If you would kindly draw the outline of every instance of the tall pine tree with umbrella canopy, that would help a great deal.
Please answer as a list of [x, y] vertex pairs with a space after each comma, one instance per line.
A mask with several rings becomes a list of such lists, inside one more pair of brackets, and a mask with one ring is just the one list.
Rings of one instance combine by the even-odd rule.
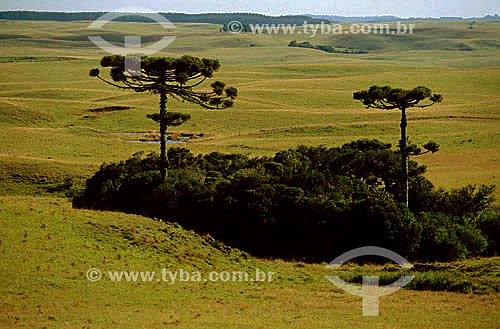
[[362, 102], [368, 108], [387, 110], [399, 109], [402, 115], [400, 124], [401, 132], [401, 139], [399, 144], [402, 162], [402, 175], [401, 190], [402, 200], [408, 207], [408, 157], [411, 155], [421, 155], [429, 152], [436, 153], [439, 149], [439, 145], [432, 140], [423, 146], [426, 151], [424, 152], [417, 146], [410, 143], [406, 133], [407, 127], [407, 110], [411, 108], [426, 108], [443, 101], [443, 97], [438, 94], [433, 94], [430, 88], [420, 86], [410, 90], [406, 90], [398, 88], [393, 88], [389, 86], [373, 86], [366, 90], [358, 91], [353, 94], [353, 98]]
[[[212, 78], [214, 73], [220, 68], [219, 60], [186, 56], [178, 58], [168, 57], [145, 57], [133, 59], [115, 55], [102, 57], [101, 66], [110, 68], [111, 81], [101, 78], [99, 68], [91, 69], [89, 75], [92, 77], [96, 77], [110, 85], [125, 90], [131, 90], [137, 92], [148, 92], [159, 95], [160, 101], [160, 113], [151, 114], [147, 116], [160, 124], [160, 174], [163, 181], [167, 175], [168, 162], [166, 153], [167, 143], [167, 130], [169, 126], [179, 126], [191, 117], [189, 115], [173, 112], [167, 112], [167, 101], [168, 97], [185, 102], [196, 104], [210, 110], [229, 108], [233, 106], [233, 101], [237, 96], [237, 89], [233, 87], [226, 87], [225, 83], [218, 81], [212, 82], [210, 91], [194, 91], [195, 87], [198, 87], [208, 79]], [[131, 60], [135, 60], [134, 65], [129, 65]]]

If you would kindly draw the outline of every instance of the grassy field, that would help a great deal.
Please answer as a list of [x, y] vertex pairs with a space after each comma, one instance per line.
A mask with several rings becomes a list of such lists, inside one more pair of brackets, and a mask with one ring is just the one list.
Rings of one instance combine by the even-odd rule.
[[[238, 152], [254, 155], [269, 155], [279, 150], [302, 144], [335, 146], [356, 138], [372, 137], [397, 144], [399, 112], [367, 110], [351, 99], [353, 91], [366, 88], [373, 84], [387, 84], [406, 88], [425, 85], [444, 95], [445, 101], [442, 105], [411, 112], [409, 133], [413, 141], [420, 143], [433, 139], [443, 146], [438, 154], [419, 158], [422, 162], [429, 165], [428, 177], [439, 187], [457, 187], [469, 184], [499, 184], [499, 146], [500, 62], [499, 23], [481, 23], [472, 31], [463, 23], [417, 23], [414, 35], [401, 36], [383, 35], [318, 35], [314, 39], [303, 35], [260, 35], [219, 33], [218, 26], [206, 24], [178, 24], [177, 30], [167, 32], [179, 38], [160, 55], [188, 54], [220, 58], [224, 66], [215, 77], [239, 88], [240, 95], [234, 108], [224, 112], [208, 112], [190, 105], [170, 101], [169, 108], [191, 114], [192, 120], [176, 130], [187, 133], [202, 133], [207, 137], [184, 145], [196, 152]], [[117, 132], [147, 132], [157, 128], [144, 116], [157, 110], [158, 99], [154, 96], [123, 92], [104, 85], [88, 77], [89, 68], [95, 67], [104, 53], [87, 40], [87, 35], [101, 34], [108, 40], [117, 42], [123, 39], [123, 33], [142, 35], [146, 43], [158, 40], [163, 32], [156, 24], [108, 23], [103, 31], [87, 31], [88, 22], [20, 22], [2, 21], [0, 25], [2, 40], [0, 47], [0, 118], [2, 146], [0, 152], [3, 166], [46, 160], [76, 162], [70, 169], [72, 175], [83, 176], [103, 162], [124, 159], [136, 152], [155, 150], [157, 146], [126, 142]], [[286, 47], [291, 39], [321, 44], [356, 47], [370, 51], [364, 55], [329, 54], [320, 51]], [[131, 110], [90, 114], [88, 110], [107, 106], [130, 106]], [[465, 46], [475, 50], [462, 51]]]
[[[102, 35], [106, 40], [123, 43], [123, 35], [140, 35], [146, 43], [153, 43], [166, 33], [156, 24], [108, 23], [102, 31], [87, 31], [88, 22], [0, 21], [0, 218], [2, 225], [0, 240], [2, 280], [0, 310], [0, 327], [59, 328], [165, 328], [169, 327], [244, 328], [281, 327], [292, 328], [499, 328], [499, 258], [475, 260], [453, 265], [442, 277], [422, 277], [421, 281], [451, 282], [456, 275], [468, 293], [405, 289], [382, 299], [380, 318], [361, 318], [361, 299], [343, 293], [323, 278], [329, 273], [322, 265], [309, 265], [254, 259], [235, 250], [229, 251], [175, 225], [160, 224], [141, 217], [70, 209], [69, 200], [49, 191], [69, 178], [80, 184], [104, 162], [123, 160], [140, 151], [157, 151], [158, 145], [132, 142], [144, 133], [156, 131], [154, 123], [145, 116], [158, 110], [158, 97], [119, 91], [87, 76], [105, 53], [88, 41], [87, 35]], [[414, 36], [351, 35], [345, 36], [263, 35], [219, 33], [219, 26], [207, 24], [177, 24], [177, 30], [167, 32], [178, 39], [159, 55], [194, 55], [221, 59], [223, 66], [215, 77], [240, 89], [235, 108], [215, 113], [171, 100], [168, 109], [189, 113], [193, 119], [174, 131], [205, 135], [182, 145], [199, 154], [214, 151], [266, 155], [302, 144], [335, 146], [359, 138], [375, 138], [396, 145], [399, 137], [399, 112], [368, 110], [352, 99], [352, 93], [378, 83], [407, 88], [424, 85], [443, 95], [445, 102], [429, 109], [412, 111], [409, 115], [409, 135], [420, 144], [432, 139], [441, 144], [441, 152], [417, 159], [429, 167], [427, 175], [436, 186], [451, 188], [472, 184], [500, 184], [500, 23], [478, 23], [472, 31], [463, 23], [417, 22]], [[180, 284], [88, 282], [84, 272], [93, 266], [106, 270], [154, 271], [162, 268], [211, 270], [258, 269], [275, 271], [278, 279], [268, 284], [229, 283]], [[368, 55], [330, 54], [316, 50], [286, 47], [292, 41], [368, 50]], [[89, 110], [126, 105], [130, 110], [103, 112]], [[381, 271], [375, 267], [349, 269], [354, 273]]]

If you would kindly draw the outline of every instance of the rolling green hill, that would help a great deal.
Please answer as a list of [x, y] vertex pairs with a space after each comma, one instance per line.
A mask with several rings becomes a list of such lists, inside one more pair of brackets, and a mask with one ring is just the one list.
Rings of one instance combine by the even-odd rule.
[[[411, 112], [409, 134], [417, 143], [433, 138], [443, 146], [441, 152], [419, 159], [429, 166], [428, 176], [439, 186], [458, 187], [470, 183], [499, 185], [498, 164], [498, 121], [499, 117], [498, 96], [499, 51], [496, 40], [500, 39], [500, 23], [479, 23], [472, 32], [463, 22], [422, 22], [417, 25], [414, 35], [402, 36], [383, 35], [349, 36], [317, 35], [313, 43], [370, 49], [367, 55], [330, 54], [310, 49], [286, 47], [292, 38], [301, 41], [313, 39], [302, 35], [264, 35], [220, 33], [218, 25], [179, 23], [174, 34], [179, 36], [172, 46], [164, 50], [160, 55], [177, 55], [188, 54], [219, 58], [223, 65], [216, 77], [239, 88], [240, 96], [234, 110], [214, 114], [174, 101], [170, 102], [170, 109], [185, 111], [193, 117], [179, 132], [205, 134], [206, 138], [191, 142], [187, 146], [196, 152], [222, 151], [266, 155], [298, 144], [335, 146], [357, 138], [375, 138], [395, 144], [398, 137], [398, 112], [367, 111], [351, 99], [353, 91], [366, 88], [373, 84], [388, 84], [408, 88], [423, 84], [444, 95], [446, 102], [429, 110]], [[96, 167], [102, 162], [123, 159], [138, 151], [156, 150], [155, 145], [126, 142], [134, 138], [116, 132], [147, 132], [156, 128], [145, 117], [158, 104], [155, 97], [119, 91], [90, 79], [87, 74], [89, 68], [95, 67], [104, 53], [87, 40], [87, 22], [2, 21], [0, 30], [3, 40], [0, 49], [0, 106], [2, 154], [9, 157], [25, 157], [89, 163]], [[142, 35], [146, 41], [160, 40], [163, 32], [156, 24], [110, 22], [103, 31], [104, 38], [122, 42], [123, 34]], [[89, 113], [90, 109], [106, 106], [129, 106], [131, 110], [105, 113]], [[462, 44], [475, 49], [471, 51], [458, 50]], [[335, 127], [332, 131], [322, 132], [325, 127]]]
[[[499, 257], [448, 264], [454, 272], [445, 273], [431, 272], [419, 274], [416, 282], [427, 288], [434, 281], [434, 290], [439, 290], [451, 279], [451, 287], [466, 283], [470, 286], [469, 294], [425, 291], [403, 290], [381, 299], [379, 318], [361, 317], [361, 299], [342, 292], [327, 281], [324, 276], [333, 274], [324, 264], [312, 265], [290, 262], [260, 260], [221, 244], [211, 238], [186, 231], [176, 224], [162, 223], [138, 216], [117, 213], [74, 210], [66, 199], [50, 197], [1, 197], [0, 222], [0, 243], [2, 278], [0, 285], [0, 325], [4, 328], [194, 328], [259, 328], [268, 326], [288, 328], [342, 328], [354, 326], [360, 328], [378, 327], [389, 328], [430, 327], [438, 323], [440, 328], [492, 328], [500, 321], [498, 311], [498, 294], [490, 293], [498, 285]], [[144, 271], [160, 273], [163, 268], [170, 271], [198, 272], [204, 276], [213, 271], [220, 272], [247, 271], [252, 279], [254, 271], [274, 272], [273, 282], [257, 282], [219, 281], [215, 282], [142, 280], [140, 276], [136, 281], [112, 281], [107, 273], [118, 271], [136, 272]], [[356, 283], [356, 273], [380, 273], [382, 266], [361, 267], [354, 265], [346, 265], [336, 274]], [[86, 279], [87, 270], [96, 268], [103, 274], [101, 281], [93, 282]], [[395, 272], [385, 272], [386, 280]]]

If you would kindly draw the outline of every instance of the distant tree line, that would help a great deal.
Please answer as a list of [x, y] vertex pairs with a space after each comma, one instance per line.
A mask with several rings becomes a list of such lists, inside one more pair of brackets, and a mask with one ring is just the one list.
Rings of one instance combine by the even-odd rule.
[[288, 45], [290, 47], [296, 47], [313, 49], [322, 51], [330, 53], [334, 53], [355, 54], [366, 54], [369, 52], [362, 50], [357, 50], [353, 48], [349, 47], [342, 50], [337, 50], [336, 47], [329, 46], [323, 45], [313, 45], [309, 42], [305, 42], [299, 43], [298, 44], [296, 40], [290, 42]]
[[[431, 18], [419, 17], [402, 18], [394, 16], [377, 16], [355, 17], [315, 15], [288, 15], [276, 17], [259, 14], [245, 13], [218, 13], [196, 14], [170, 13], [160, 13], [165, 17], [172, 22], [192, 22], [222, 24], [230, 22], [235, 20], [245, 24], [303, 24], [305, 20], [310, 24], [320, 24], [322, 20], [324, 23], [337, 22], [360, 22], [371, 23], [384, 22], [407, 21], [433, 21], [437, 20], [446, 21], [462, 21], [466, 20], [485, 21], [500, 21], [500, 17], [497, 14], [474, 18], [452, 17]], [[49, 12], [27, 11], [0, 11], [0, 19], [13, 20], [41, 20], [64, 21], [93, 21], [106, 13], [104, 12]], [[139, 16], [130, 16], [117, 19], [119, 21], [144, 22], [150, 21]]]
[[357, 247], [372, 245], [388, 248], [411, 259], [442, 261], [481, 255], [494, 255], [500, 253], [500, 213], [493, 206], [493, 186], [470, 187], [449, 191], [434, 188], [433, 184], [423, 176], [427, 168], [409, 160], [408, 168], [410, 208], [398, 201], [400, 194], [401, 155], [387, 144], [374, 140], [360, 140], [334, 148], [304, 146], [279, 152], [271, 157], [250, 158], [244, 155], [215, 153], [195, 155], [185, 148], [169, 148], [168, 153], [169, 175], [164, 183], [160, 178], [160, 160], [157, 154], [143, 155], [137, 154], [127, 161], [103, 165], [87, 182], [84, 192], [73, 200], [74, 207], [128, 212], [180, 223], [186, 228], [209, 234], [219, 240], [257, 255], [309, 261], [331, 261], [332, 257]]
[[318, 19], [325, 19], [329, 20], [333, 22], [352, 22], [375, 23], [385, 22], [408, 21], [467, 21], [473, 20], [480, 21], [500, 21], [500, 16], [497, 14], [493, 15], [488, 15], [481, 17], [470, 18], [458, 17], [442, 17], [438, 18], [428, 17], [415, 17], [403, 18], [395, 16], [385, 15], [387, 16], [348, 16], [350, 17], [342, 16], [318, 15], [309, 15], [312, 17]]
[[[226, 24], [232, 21], [237, 21], [243, 24], [294, 24], [301, 25], [306, 21], [311, 24], [320, 24], [325, 19], [313, 19], [307, 16], [294, 15], [273, 17], [260, 14], [242, 13], [219, 13], [197, 14], [169, 13], [159, 13], [172, 23], [181, 22], [222, 24]], [[5, 11], [0, 13], [0, 19], [11, 20], [39, 20], [62, 21], [93, 21], [107, 13], [103, 12], [47, 12], [25, 11]], [[149, 18], [136, 15], [131, 15], [118, 18], [115, 21], [134, 22], [152, 22]]]

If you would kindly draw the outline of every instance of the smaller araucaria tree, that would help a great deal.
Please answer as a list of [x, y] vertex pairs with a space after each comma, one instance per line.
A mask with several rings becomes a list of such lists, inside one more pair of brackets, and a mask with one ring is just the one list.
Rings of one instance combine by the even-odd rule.
[[362, 102], [368, 108], [387, 110], [399, 109], [402, 114], [400, 126], [401, 128], [401, 139], [399, 144], [402, 161], [402, 200], [408, 207], [408, 157], [412, 155], [421, 155], [429, 152], [436, 153], [439, 149], [439, 145], [432, 140], [423, 146], [426, 152], [423, 152], [417, 145], [411, 144], [406, 134], [407, 124], [406, 110], [412, 108], [426, 108], [443, 101], [443, 97], [438, 94], [433, 94], [429, 88], [422, 86], [417, 87], [411, 90], [407, 90], [385, 86], [373, 86], [366, 90], [359, 91], [354, 93], [353, 98]]
[[89, 76], [97, 78], [117, 88], [139, 92], [149, 92], [160, 95], [160, 113], [151, 114], [147, 116], [160, 124], [160, 170], [162, 181], [167, 177], [167, 132], [168, 126], [179, 126], [191, 117], [181, 113], [167, 112], [167, 98], [171, 97], [178, 100], [199, 105], [207, 109], [215, 110], [232, 107], [233, 101], [237, 96], [237, 89], [232, 87], [226, 87], [225, 83], [217, 81], [211, 84], [211, 91], [195, 91], [194, 88], [199, 86], [208, 79], [212, 78], [214, 73], [220, 68], [219, 60], [186, 56], [178, 58], [168, 57], [151, 57], [133, 58], [114, 55], [102, 57], [101, 66], [111, 68], [110, 73], [112, 82], [100, 77], [100, 70], [96, 68], [90, 70]]

